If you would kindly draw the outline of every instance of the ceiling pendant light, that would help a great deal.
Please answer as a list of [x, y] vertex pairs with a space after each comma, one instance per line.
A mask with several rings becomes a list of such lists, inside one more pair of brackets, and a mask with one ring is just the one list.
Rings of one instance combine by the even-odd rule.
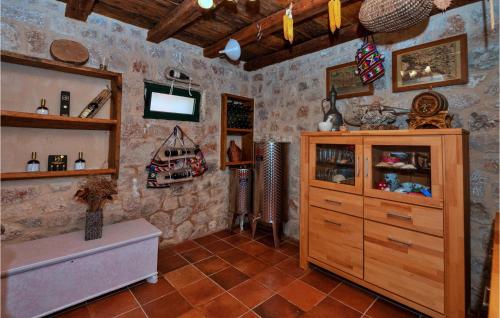
[[212, 8], [214, 4], [213, 0], [198, 0], [197, 2], [200, 7], [204, 9], [208, 9]]
[[229, 39], [224, 49], [224, 50], [219, 51], [219, 53], [224, 54], [230, 59], [234, 61], [240, 60], [239, 59], [241, 55], [241, 49], [240, 45], [237, 40], [233, 39]]

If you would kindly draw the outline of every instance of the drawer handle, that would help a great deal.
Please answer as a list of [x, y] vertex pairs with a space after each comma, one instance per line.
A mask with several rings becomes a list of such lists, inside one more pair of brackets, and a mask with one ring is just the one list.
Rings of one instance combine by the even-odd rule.
[[482, 306], [484, 307], [488, 307], [489, 305], [490, 288], [487, 285], [484, 289], [483, 299], [482, 302]]
[[340, 205], [343, 203], [341, 202], [329, 199], [325, 199], [324, 201], [328, 203], [334, 204], [336, 205]]
[[412, 216], [400, 214], [395, 212], [388, 212], [387, 215], [387, 217], [391, 218], [395, 218], [402, 219], [407, 221], [411, 221], [412, 220]]
[[359, 170], [360, 172], [359, 165], [359, 157], [356, 157], [355, 169], [356, 171], [355, 173], [358, 178], [359, 175]]
[[365, 158], [365, 163], [364, 167], [365, 171], [365, 177], [368, 177], [369, 170], [368, 169], [368, 158]]
[[395, 243], [401, 244], [405, 246], [410, 247], [413, 245], [411, 241], [409, 241], [407, 242], [396, 239], [390, 236], [388, 236], [388, 240]]
[[331, 220], [325, 219], [324, 221], [327, 223], [333, 224], [340, 227], [341, 225], [342, 227], [342, 224]]

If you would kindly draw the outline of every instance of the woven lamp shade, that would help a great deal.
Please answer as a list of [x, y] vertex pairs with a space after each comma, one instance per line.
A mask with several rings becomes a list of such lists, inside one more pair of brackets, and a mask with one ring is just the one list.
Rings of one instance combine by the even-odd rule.
[[374, 32], [393, 32], [408, 28], [421, 22], [428, 18], [433, 6], [432, 0], [365, 0], [360, 9], [359, 16], [359, 20], [367, 30]]

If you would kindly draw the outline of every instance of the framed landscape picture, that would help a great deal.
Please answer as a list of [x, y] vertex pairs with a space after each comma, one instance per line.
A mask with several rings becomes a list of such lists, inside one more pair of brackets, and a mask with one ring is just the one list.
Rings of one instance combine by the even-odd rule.
[[326, 69], [326, 96], [329, 96], [332, 83], [337, 91], [337, 99], [347, 98], [361, 96], [373, 95], [373, 84], [365, 85], [362, 82], [360, 77], [355, 74], [356, 69], [356, 62], [352, 62], [330, 67]]
[[468, 80], [467, 36], [465, 34], [448, 38], [392, 52], [392, 80], [393, 92], [397, 92], [421, 89], [426, 89], [432, 87], [466, 84]]

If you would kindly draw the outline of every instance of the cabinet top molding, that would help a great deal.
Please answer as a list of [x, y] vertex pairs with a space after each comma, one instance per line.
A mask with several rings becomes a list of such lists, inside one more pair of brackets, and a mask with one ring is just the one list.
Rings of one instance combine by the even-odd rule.
[[408, 130], [363, 130], [343, 132], [338, 131], [332, 132], [318, 132], [306, 131], [301, 133], [301, 136], [385, 136], [383, 135], [392, 136], [414, 136], [441, 135], [469, 135], [469, 131], [459, 128], [450, 128], [448, 129], [430, 129]]

